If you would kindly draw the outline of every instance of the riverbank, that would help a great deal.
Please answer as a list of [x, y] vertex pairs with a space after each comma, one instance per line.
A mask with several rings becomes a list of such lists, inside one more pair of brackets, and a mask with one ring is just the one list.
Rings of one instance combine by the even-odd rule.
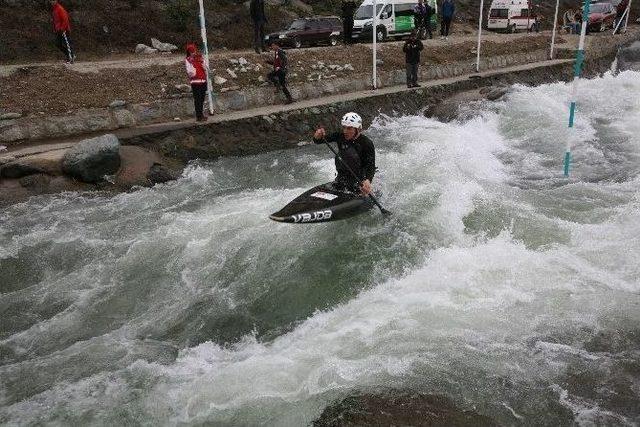
[[[172, 121], [112, 130], [121, 142], [120, 156], [123, 160], [121, 169], [105, 182], [86, 184], [65, 176], [60, 165], [65, 152], [83, 137], [47, 140], [45, 144], [38, 141], [10, 145], [7, 151], [0, 155], [0, 205], [18, 202], [34, 195], [67, 191], [126, 191], [137, 186], [149, 186], [178, 175], [185, 164], [193, 159], [214, 159], [221, 156], [254, 154], [266, 151], [294, 147], [309, 143], [312, 130], [319, 126], [335, 128], [335, 118], [348, 111], [357, 111], [362, 114], [366, 127], [378, 114], [425, 114], [445, 121], [456, 117], [459, 105], [482, 99], [494, 100], [505, 94], [508, 86], [516, 83], [531, 85], [572, 79], [572, 59], [544, 60], [545, 51], [524, 54], [486, 58], [482, 66], [491, 70], [478, 73], [469, 70], [471, 64], [455, 63], [434, 68], [424, 67], [423, 74], [435, 73], [435, 78], [428, 79], [420, 89], [408, 89], [400, 84], [405, 79], [402, 70], [382, 76], [382, 82], [388, 85], [377, 90], [362, 90], [335, 94], [343, 85], [366, 84], [366, 79], [341, 79], [336, 83], [308, 84], [318, 96], [289, 105], [267, 105], [214, 115], [208, 123], [196, 124], [189, 121]], [[617, 44], [608, 44], [604, 37], [600, 44], [592, 46], [583, 75], [592, 76], [608, 70], [617, 50]], [[123, 106], [112, 108], [114, 114], [123, 114], [129, 111]], [[623, 40], [631, 40], [639, 35], [630, 31]], [[237, 93], [248, 99], [250, 90]], [[543, 57], [539, 62], [527, 63], [538, 57]], [[11, 168], [11, 174], [3, 173], [7, 168]], [[510, 65], [513, 61], [524, 64]]]

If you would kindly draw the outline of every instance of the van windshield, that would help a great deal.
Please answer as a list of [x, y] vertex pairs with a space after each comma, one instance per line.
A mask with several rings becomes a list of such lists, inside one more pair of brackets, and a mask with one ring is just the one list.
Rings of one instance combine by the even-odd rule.
[[[370, 19], [374, 17], [372, 13], [373, 9], [373, 5], [361, 5], [357, 11], [355, 15], [355, 19], [358, 20]], [[376, 14], [377, 16], [384, 5], [382, 4], [377, 4], [376, 10]]]
[[490, 12], [490, 18], [508, 18], [508, 9], [491, 9]]

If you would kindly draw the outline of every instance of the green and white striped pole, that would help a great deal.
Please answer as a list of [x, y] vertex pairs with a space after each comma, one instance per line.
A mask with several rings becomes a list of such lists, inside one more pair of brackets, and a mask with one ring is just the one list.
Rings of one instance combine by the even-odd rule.
[[[585, 57], [584, 45], [588, 21], [590, 1], [586, 0], [584, 2], [581, 31], [578, 48], [576, 52], [576, 58], [574, 66], [574, 79], [572, 83], [571, 101], [570, 105], [569, 124], [568, 126], [571, 130], [574, 126], [575, 113], [576, 107], [577, 87]], [[564, 162], [564, 176], [568, 177], [571, 157], [571, 151], [570, 138], [567, 138]]]
[[199, 16], [200, 26], [204, 52], [204, 56], [206, 63], [205, 69], [207, 77], [207, 90], [208, 96], [209, 110], [210, 114], [214, 114], [213, 103], [213, 94], [211, 77], [210, 72], [210, 68], [208, 47], [206, 30], [204, 9], [203, 0], [199, 0]]

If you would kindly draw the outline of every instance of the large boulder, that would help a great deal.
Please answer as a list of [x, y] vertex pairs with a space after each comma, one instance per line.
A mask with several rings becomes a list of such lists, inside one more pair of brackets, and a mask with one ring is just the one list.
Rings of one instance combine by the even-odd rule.
[[74, 177], [83, 182], [92, 183], [102, 181], [105, 175], [112, 175], [118, 171], [121, 162], [119, 154], [120, 143], [117, 137], [111, 133], [98, 137], [85, 140], [77, 144], [66, 152], [63, 159], [62, 169], [66, 174]]
[[30, 175], [35, 174], [39, 174], [44, 172], [43, 170], [32, 165], [28, 163], [24, 163], [18, 160], [14, 162], [8, 163], [0, 167], [0, 177], [5, 178], [14, 178], [12, 179], [21, 178]]
[[172, 44], [168, 43], [164, 43], [155, 38], [151, 38], [151, 42], [153, 47], [154, 48], [161, 52], [170, 52], [174, 51], [178, 49], [178, 47]]

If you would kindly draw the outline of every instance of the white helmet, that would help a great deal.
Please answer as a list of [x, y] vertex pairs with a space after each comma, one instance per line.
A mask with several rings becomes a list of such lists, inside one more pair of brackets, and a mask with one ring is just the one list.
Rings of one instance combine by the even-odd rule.
[[341, 123], [342, 126], [351, 127], [359, 129], [363, 128], [362, 127], [362, 119], [359, 114], [352, 112], [350, 112], [345, 114], [342, 118]]

